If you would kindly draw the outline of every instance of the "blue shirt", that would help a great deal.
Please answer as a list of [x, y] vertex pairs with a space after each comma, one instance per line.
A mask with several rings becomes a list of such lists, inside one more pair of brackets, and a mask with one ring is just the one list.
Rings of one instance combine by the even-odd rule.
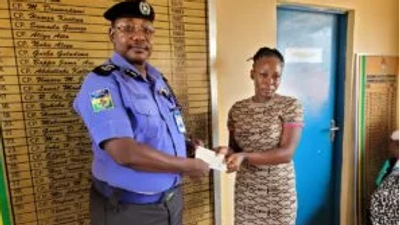
[[159, 151], [173, 156], [186, 157], [186, 148], [184, 134], [180, 132], [175, 120], [174, 113], [178, 109], [177, 104], [163, 78], [162, 74], [148, 63], [146, 65], [148, 81], [143, 79], [135, 68], [118, 54], [114, 53], [110, 61], [119, 68], [107, 76], [102, 76], [92, 72], [87, 75], [74, 102], [74, 108], [81, 117], [89, 131], [92, 141], [93, 156], [92, 172], [94, 177], [112, 186], [139, 193], [157, 193], [167, 190], [179, 182], [181, 178], [179, 174], [169, 173], [153, 173], [136, 170], [119, 165], [99, 146], [102, 142], [109, 139], [127, 137], [133, 139], [137, 142], [145, 144]]

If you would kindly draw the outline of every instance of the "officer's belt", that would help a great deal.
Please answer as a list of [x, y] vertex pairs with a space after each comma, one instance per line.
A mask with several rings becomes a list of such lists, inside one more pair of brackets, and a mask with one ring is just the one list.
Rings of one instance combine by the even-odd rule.
[[141, 204], [139, 205], [148, 204], [156, 204], [163, 203], [167, 202], [174, 196], [175, 192], [180, 185], [177, 185], [163, 192], [155, 194], [148, 195], [129, 191], [122, 189], [113, 187], [109, 185], [105, 182], [99, 180], [93, 177], [92, 182], [93, 180], [93, 187], [102, 195], [107, 198], [111, 201], [118, 201], [115, 203]]

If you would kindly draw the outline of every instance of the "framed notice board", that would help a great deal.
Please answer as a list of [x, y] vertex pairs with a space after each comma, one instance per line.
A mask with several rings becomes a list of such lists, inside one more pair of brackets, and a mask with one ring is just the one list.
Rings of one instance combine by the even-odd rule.
[[398, 56], [381, 55], [373, 55], [359, 54], [357, 57], [355, 94], [357, 101], [355, 108], [356, 117], [355, 122], [355, 176], [356, 182], [355, 195], [356, 220], [358, 225], [362, 225], [369, 224], [369, 216], [370, 198], [375, 188], [375, 180], [383, 163], [389, 156], [389, 147], [390, 135], [394, 130], [398, 128], [398, 91], [399, 69], [399, 60]]
[[[115, 3], [115, 0], [0, 0], [0, 139], [0, 190], [1, 222], [5, 225], [80, 225], [89, 224], [88, 201], [88, 188], [90, 187], [91, 143], [85, 127], [73, 110], [71, 105], [85, 75], [95, 67], [103, 63], [112, 53], [112, 45], [107, 36], [109, 24], [102, 16], [105, 10]], [[154, 49], [150, 62], [163, 72], [176, 92], [184, 111], [188, 132], [210, 143], [211, 125], [208, 26], [207, 0], [149, 0], [156, 12]], [[184, 188], [185, 196], [184, 225], [214, 225], [213, 177], [206, 177], [198, 185], [185, 180]]]

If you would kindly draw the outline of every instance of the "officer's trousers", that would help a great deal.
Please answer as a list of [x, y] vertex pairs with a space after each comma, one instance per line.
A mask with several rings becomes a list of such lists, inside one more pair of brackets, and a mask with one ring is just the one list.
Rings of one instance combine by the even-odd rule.
[[183, 200], [183, 196], [181, 187], [177, 188], [172, 198], [167, 201], [162, 203], [142, 205], [119, 203], [118, 207], [110, 203], [109, 199], [104, 197], [100, 194], [92, 187], [90, 195], [90, 210], [91, 224], [94, 225], [182, 225]]

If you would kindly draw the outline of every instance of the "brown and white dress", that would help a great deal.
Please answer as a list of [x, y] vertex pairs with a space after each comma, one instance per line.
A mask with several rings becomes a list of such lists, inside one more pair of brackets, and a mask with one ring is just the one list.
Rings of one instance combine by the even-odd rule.
[[[237, 173], [235, 189], [235, 225], [294, 225], [296, 220], [297, 200], [295, 185], [295, 175], [293, 162], [284, 164], [272, 165], [252, 166], [246, 163], [242, 164], [241, 170]], [[303, 110], [299, 101], [293, 98], [276, 94], [267, 103], [258, 103], [249, 98], [235, 103], [229, 112], [228, 125], [228, 129], [234, 133], [234, 137], [239, 147], [245, 152], [264, 152], [278, 147], [284, 126], [302, 126], [303, 122]]]

